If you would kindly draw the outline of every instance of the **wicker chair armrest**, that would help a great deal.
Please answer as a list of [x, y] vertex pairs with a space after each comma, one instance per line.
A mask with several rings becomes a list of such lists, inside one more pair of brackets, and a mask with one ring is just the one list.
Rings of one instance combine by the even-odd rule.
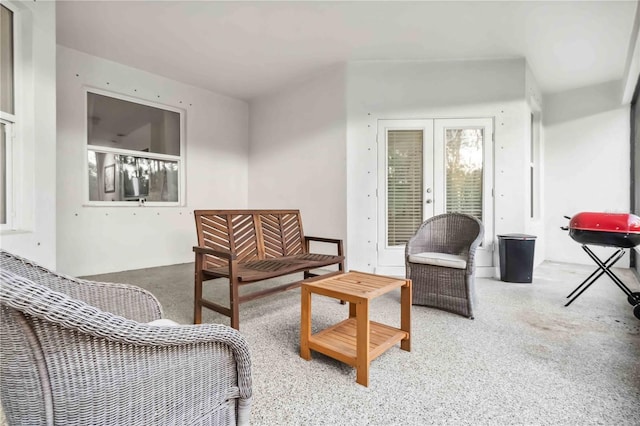
[[73, 294], [77, 298], [88, 304], [96, 307], [100, 309], [131, 320], [141, 322], [149, 322], [163, 317], [163, 313], [161, 305], [157, 298], [150, 292], [142, 288], [132, 285], [126, 284], [94, 281], [83, 279], [73, 279], [81, 288], [81, 295]]
[[0, 302], [38, 318], [46, 320], [64, 327], [117, 342], [136, 345], [163, 346], [190, 344], [209, 341], [211, 338], [219, 336], [233, 345], [236, 340], [244, 342], [244, 338], [235, 330], [221, 324], [195, 325], [188, 325], [175, 327], [157, 326], [136, 322], [89, 305], [82, 301], [73, 299], [62, 293], [57, 292], [7, 271], [0, 271], [1, 285]]
[[149, 322], [162, 317], [162, 308], [156, 297], [148, 291], [139, 287], [126, 284], [92, 281], [78, 278], [55, 272], [28, 259], [0, 250], [0, 269], [9, 271], [19, 276], [24, 277], [35, 283], [63, 293], [73, 299], [77, 299], [105, 311], [139, 322]]
[[472, 242], [467, 253], [467, 274], [473, 274], [475, 270], [475, 256], [476, 252], [483, 240], [484, 236], [484, 230], [482, 225], [478, 234], [476, 238]]

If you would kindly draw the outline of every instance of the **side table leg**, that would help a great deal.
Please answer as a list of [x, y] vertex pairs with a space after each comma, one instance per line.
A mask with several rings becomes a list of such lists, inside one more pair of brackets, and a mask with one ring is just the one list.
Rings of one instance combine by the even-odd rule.
[[407, 333], [407, 337], [401, 340], [401, 349], [407, 351], [411, 351], [411, 344], [410, 340], [411, 334], [411, 323], [412, 289], [412, 281], [407, 279], [407, 284], [401, 287], [401, 329]]
[[368, 316], [369, 307], [368, 300], [364, 300], [356, 304], [356, 320], [357, 324], [356, 337], [356, 367], [357, 371], [356, 376], [356, 382], [364, 386], [368, 387], [369, 379], [369, 375], [370, 355], [369, 351], [370, 331], [369, 314]]
[[352, 302], [349, 302], [349, 318], [357, 317], [356, 316], [356, 304]]
[[311, 352], [309, 346], [309, 342], [311, 335], [311, 291], [303, 285], [301, 289], [301, 315], [300, 338], [300, 356], [306, 360], [311, 360]]

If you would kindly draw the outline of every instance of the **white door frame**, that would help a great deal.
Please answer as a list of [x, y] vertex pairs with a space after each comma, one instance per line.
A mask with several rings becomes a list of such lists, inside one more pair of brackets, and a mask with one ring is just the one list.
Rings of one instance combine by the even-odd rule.
[[[378, 120], [377, 144], [378, 154], [378, 181], [377, 198], [378, 202], [377, 255], [375, 271], [382, 274], [404, 276], [404, 246], [387, 246], [387, 173], [388, 169], [387, 134], [389, 130], [423, 129], [423, 219], [445, 212], [446, 206], [444, 139], [445, 130], [449, 128], [484, 128], [483, 141], [483, 222], [485, 229], [484, 239], [477, 253], [478, 267], [493, 267], [494, 201], [493, 191], [494, 185], [493, 159], [494, 149], [494, 118], [452, 118], [450, 119], [382, 119]], [[430, 187], [432, 192], [427, 192]]]

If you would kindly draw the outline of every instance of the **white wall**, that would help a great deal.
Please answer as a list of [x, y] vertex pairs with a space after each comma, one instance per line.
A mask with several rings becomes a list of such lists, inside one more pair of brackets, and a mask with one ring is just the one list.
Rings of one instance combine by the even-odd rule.
[[251, 102], [251, 140], [249, 160], [249, 207], [254, 208], [277, 209], [300, 209], [306, 235], [345, 239], [347, 231], [346, 220], [346, 138], [345, 67], [340, 65], [316, 75], [311, 79], [278, 92]]
[[[568, 237], [567, 232], [560, 230], [560, 226], [566, 226], [569, 222], [562, 217], [585, 211], [629, 213], [630, 209], [630, 113], [628, 105], [620, 106], [620, 81], [613, 82], [573, 90], [545, 97], [544, 119], [546, 140], [545, 153], [546, 216], [545, 225], [548, 238], [546, 248], [547, 260], [592, 265], [592, 261], [575, 241]], [[616, 266], [628, 267], [628, 258], [626, 254]], [[596, 252], [600, 255], [611, 253], [611, 249], [597, 248]]]
[[[376, 129], [378, 119], [493, 117], [495, 121], [495, 152], [494, 156], [495, 188], [495, 234], [508, 233], [521, 233], [527, 230], [527, 203], [525, 191], [528, 173], [527, 104], [525, 100], [525, 59], [445, 62], [359, 62], [349, 64], [347, 76], [347, 113], [348, 117], [347, 150], [348, 246], [348, 263], [350, 268], [373, 272], [376, 266], [377, 202], [375, 195], [377, 164]], [[493, 264], [498, 266], [496, 249]], [[496, 270], [492, 269], [487, 273], [493, 275]]]
[[[246, 102], [224, 96], [63, 47], [58, 45], [58, 78], [57, 133], [58, 143], [57, 188], [58, 270], [73, 275], [85, 275], [189, 262], [193, 261], [192, 247], [197, 242], [193, 213], [193, 209], [212, 208], [246, 208], [248, 201], [248, 106]], [[186, 205], [179, 207], [99, 207], [85, 205], [84, 182], [86, 175], [84, 166], [86, 151], [84, 87], [92, 87], [184, 109], [186, 113]]]
[[17, 174], [15, 193], [17, 208], [17, 231], [3, 232], [0, 238], [1, 248], [16, 254], [28, 258], [52, 269], [56, 267], [56, 120], [56, 57], [55, 2], [14, 2], [18, 10], [16, 17], [21, 20], [20, 47], [15, 51], [16, 58], [22, 66], [17, 75], [16, 100], [18, 126], [15, 142], [15, 153], [20, 160], [13, 163]]

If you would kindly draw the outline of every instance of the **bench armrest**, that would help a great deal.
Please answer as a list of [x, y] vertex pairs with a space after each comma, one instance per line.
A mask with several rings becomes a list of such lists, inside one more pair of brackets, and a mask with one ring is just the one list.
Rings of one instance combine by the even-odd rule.
[[311, 252], [310, 251], [310, 242], [312, 241], [328, 243], [337, 244], [337, 254], [342, 257], [343, 253], [343, 239], [337, 239], [320, 237], [308, 236], [304, 236], [305, 245], [307, 253]]
[[230, 252], [215, 250], [207, 247], [195, 246], [194, 245], [193, 250], [196, 254], [206, 254], [225, 259], [230, 260], [236, 260], [237, 257], [235, 253], [230, 253]]
[[309, 236], [305, 236], [305, 241], [313, 241], [324, 242], [329, 243], [342, 244], [342, 240], [340, 239], [336, 239], [320, 237]]

